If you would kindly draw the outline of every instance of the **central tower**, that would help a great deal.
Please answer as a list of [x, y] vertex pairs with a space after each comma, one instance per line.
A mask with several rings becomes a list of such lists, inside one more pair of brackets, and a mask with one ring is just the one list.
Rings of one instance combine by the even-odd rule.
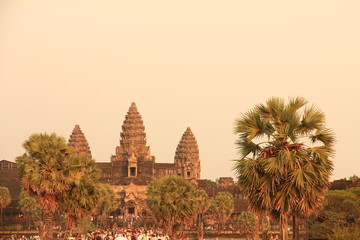
[[131, 105], [125, 117], [120, 135], [120, 146], [116, 147], [115, 155], [110, 156], [113, 167], [113, 176], [116, 178], [126, 178], [130, 179], [133, 178], [132, 182], [136, 182], [146, 180], [150, 180], [153, 176], [155, 157], [150, 155], [150, 147], [146, 145], [146, 136], [145, 129], [142, 118], [134, 102]]

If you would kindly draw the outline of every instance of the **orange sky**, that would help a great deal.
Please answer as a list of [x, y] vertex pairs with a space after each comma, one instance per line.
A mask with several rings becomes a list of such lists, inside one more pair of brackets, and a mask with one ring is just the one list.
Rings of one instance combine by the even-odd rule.
[[135, 102], [143, 118], [147, 135], [147, 142], [157, 162], [173, 162], [176, 147], [186, 127], [190, 126], [198, 142], [202, 167], [201, 178], [214, 179], [223, 176], [233, 176], [231, 159], [237, 158], [233, 125], [235, 118], [272, 96], [284, 98], [302, 96], [322, 109], [327, 117], [327, 126], [335, 131], [337, 138], [334, 179], [348, 177], [354, 174], [360, 175], [360, 165], [357, 140], [360, 133], [357, 123], [360, 118], [360, 88], [357, 83], [360, 79], [360, 1], [263, 1], [193, 0], [189, 1], [109, 0], [86, 1], [34, 0], [30, 1], [2, 0], [0, 4], [0, 87], [1, 105], [0, 132], [0, 159], [12, 160], [24, 152], [21, 146], [22, 142], [35, 132], [54, 132], [68, 138], [75, 124], [79, 124], [88, 139], [94, 158], [98, 161], [109, 161], [119, 142], [121, 126], [131, 102]]

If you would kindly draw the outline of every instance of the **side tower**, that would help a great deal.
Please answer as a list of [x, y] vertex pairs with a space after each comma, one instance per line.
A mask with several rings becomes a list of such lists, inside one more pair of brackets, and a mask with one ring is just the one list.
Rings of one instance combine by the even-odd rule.
[[[154, 167], [155, 157], [150, 155], [150, 147], [146, 145], [146, 138], [145, 129], [142, 118], [137, 109], [135, 103], [132, 103], [126, 116], [122, 126], [122, 131], [120, 134], [120, 146], [116, 147], [115, 155], [110, 156], [113, 167], [113, 178], [127, 178], [138, 179], [130, 182], [147, 182], [154, 176]], [[119, 179], [122, 184], [124, 180]]]
[[74, 148], [76, 154], [83, 156], [88, 156], [86, 157], [92, 158], [91, 151], [88, 143], [85, 137], [85, 136], [81, 130], [79, 125], [75, 125], [75, 126], [69, 139], [68, 144], [70, 146]]
[[182, 176], [186, 179], [200, 179], [200, 167], [199, 152], [197, 142], [189, 126], [184, 133], [177, 147], [174, 160], [177, 173], [177, 175]]

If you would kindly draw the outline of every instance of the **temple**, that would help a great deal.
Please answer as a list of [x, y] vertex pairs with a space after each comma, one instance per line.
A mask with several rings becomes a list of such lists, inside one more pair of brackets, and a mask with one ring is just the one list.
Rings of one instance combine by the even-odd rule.
[[197, 142], [190, 128], [188, 127], [182, 137], [177, 147], [174, 160], [175, 164], [175, 168], [177, 169], [177, 175], [185, 178], [186, 179], [200, 179], [200, 167], [199, 152]]
[[85, 136], [81, 130], [79, 125], [75, 125], [75, 126], [70, 136], [68, 145], [72, 147], [73, 148], [75, 153], [82, 156], [86, 156], [92, 158], [91, 151], [88, 143], [85, 137]]
[[[146, 204], [146, 189], [148, 184], [154, 179], [163, 177], [178, 176], [183, 177], [198, 188], [205, 190], [211, 199], [220, 191], [229, 191], [234, 195], [235, 207], [236, 212], [244, 211], [247, 207], [247, 203], [238, 186], [236, 186], [231, 178], [219, 178], [219, 186], [213, 186], [209, 180], [200, 178], [201, 168], [197, 140], [189, 126], [182, 135], [176, 149], [174, 149], [174, 158], [172, 162], [168, 163], [156, 163], [155, 157], [151, 155], [150, 146], [147, 145], [144, 123], [135, 103], [131, 103], [122, 125], [119, 137], [119, 145], [115, 147], [114, 153], [107, 162], [96, 161], [96, 165], [101, 169], [101, 175], [100, 182], [110, 185], [118, 195], [120, 206], [112, 215], [125, 217], [129, 216], [144, 217], [148, 216], [148, 210]], [[17, 164], [3, 160], [1, 161], [0, 180], [4, 177], [12, 179], [16, 186], [10, 186], [9, 181], [0, 181], [4, 186], [9, 186], [14, 201], [8, 210], [12, 213], [8, 216], [16, 216], [20, 214], [15, 202], [18, 200], [20, 189], [20, 183], [17, 177]], [[82, 156], [92, 157], [90, 147], [79, 125], [75, 125], [67, 144], [72, 147], [75, 153]]]
[[98, 162], [97, 165], [102, 171], [102, 176], [101, 181], [114, 185], [127, 185], [131, 184], [140, 185], [146, 185], [154, 178], [159, 178], [167, 176], [182, 176], [188, 179], [200, 179], [200, 165], [198, 145], [193, 134], [189, 127], [184, 133], [176, 150], [174, 163], [155, 163], [155, 157], [151, 155], [150, 148], [146, 142], [146, 136], [145, 129], [142, 118], [137, 108], [135, 103], [132, 103], [125, 117], [120, 135], [120, 145], [115, 148], [115, 154], [111, 156], [110, 162]]
[[[115, 147], [114, 153], [110, 158], [108, 162], [96, 162], [96, 164], [102, 171], [100, 182], [110, 185], [117, 194], [119, 205], [117, 210], [111, 213], [111, 219], [119, 219], [118, 223], [131, 224], [136, 218], [142, 221], [151, 218], [146, 203], [146, 191], [148, 183], [154, 179], [163, 177], [176, 176], [180, 176], [186, 179], [198, 189], [204, 190], [212, 200], [220, 192], [228, 192], [232, 194], [234, 198], [234, 210], [228, 222], [228, 226], [236, 226], [238, 223], [238, 217], [241, 212], [248, 210], [249, 203], [240, 188], [231, 177], [221, 177], [215, 182], [205, 179], [200, 179], [201, 168], [198, 145], [192, 130], [188, 127], [182, 135], [176, 149], [175, 148], [173, 162], [169, 163], [156, 163], [155, 157], [151, 155], [150, 146], [147, 145], [144, 123], [135, 103], [131, 103], [122, 125], [119, 138], [119, 145]], [[3, 210], [7, 226], [18, 226], [19, 221], [19, 217], [23, 216], [18, 205], [21, 185], [18, 175], [17, 164], [6, 160], [0, 160], [0, 185], [9, 188], [12, 199], [12, 202], [7, 208]], [[68, 144], [78, 156], [86, 156], [92, 158], [90, 147], [79, 125], [75, 125], [69, 139]], [[330, 189], [343, 189], [360, 186], [360, 178], [350, 180], [342, 179], [331, 182]], [[275, 223], [275, 231], [280, 228]], [[213, 220], [209, 221], [210, 226], [214, 224]]]
[[[145, 197], [146, 187], [152, 179], [157, 178], [173, 176], [181, 176], [191, 181], [195, 182], [200, 179], [200, 167], [199, 152], [197, 142], [190, 128], [186, 129], [177, 147], [173, 163], [155, 163], [155, 157], [151, 155], [150, 147], [147, 146], [145, 129], [143, 121], [135, 103], [131, 104], [123, 122], [120, 134], [120, 144], [115, 149], [115, 154], [111, 155], [110, 162], [96, 162], [97, 166], [102, 170], [101, 182], [110, 184], [122, 200], [124, 204], [123, 209], [120, 209], [120, 213], [126, 215], [132, 214], [136, 215], [146, 215]], [[83, 153], [91, 152], [84, 147], [78, 147], [84, 145], [85, 136], [80, 137], [79, 131], [81, 132], [80, 127], [76, 126], [73, 133], [70, 137], [69, 144]], [[73, 135], [77, 135], [76, 139]]]

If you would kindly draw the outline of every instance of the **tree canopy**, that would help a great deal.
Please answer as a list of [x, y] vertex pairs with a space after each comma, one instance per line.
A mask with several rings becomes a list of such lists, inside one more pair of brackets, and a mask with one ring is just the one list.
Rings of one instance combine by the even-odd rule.
[[38, 204], [37, 200], [33, 197], [28, 196], [27, 193], [22, 190], [20, 193], [19, 201], [18, 203], [21, 211], [24, 216], [24, 218], [28, 223], [28, 229], [40, 227], [40, 222], [43, 214], [41, 206]]
[[3, 209], [7, 207], [11, 202], [11, 196], [8, 188], [6, 187], [0, 187], [0, 211], [1, 209], [0, 217], [0, 223], [2, 223], [3, 219]]
[[33, 134], [24, 142], [23, 146], [27, 152], [16, 158], [19, 174], [24, 191], [31, 197], [35, 197], [42, 208], [44, 213], [45, 223], [45, 228], [42, 234], [45, 239], [50, 239], [52, 236], [54, 221], [54, 214], [57, 209], [58, 205], [57, 199], [59, 194], [63, 194], [70, 186], [71, 176], [69, 176], [69, 159], [71, 152], [64, 138], [59, 137], [55, 134]]
[[227, 192], [218, 192], [216, 195], [214, 200], [211, 206], [211, 210], [212, 214], [214, 214], [219, 224], [218, 226], [218, 230], [221, 231], [222, 227], [233, 212], [234, 208], [234, 201], [233, 196], [231, 193]]
[[240, 158], [234, 168], [238, 177], [239, 185], [249, 196], [251, 210], [258, 212], [271, 212], [274, 217], [280, 218], [282, 239], [288, 239], [287, 220], [289, 214], [296, 216], [307, 216], [320, 206], [329, 185], [329, 179], [333, 169], [332, 159], [334, 151], [333, 147], [335, 140], [333, 132], [325, 126], [325, 114], [314, 105], [306, 106], [307, 102], [303, 97], [290, 98], [287, 104], [282, 98], [273, 97], [267, 100], [266, 104], [259, 104], [236, 120], [234, 130], [238, 137], [237, 145], [239, 149]]
[[360, 239], [360, 187], [343, 190], [332, 190], [328, 192], [324, 200], [324, 205], [322, 209], [319, 209], [317, 216], [312, 218], [309, 222], [309, 226], [312, 237], [335, 239]]
[[255, 217], [252, 212], [248, 211], [243, 211], [245, 212], [241, 212], [241, 213], [238, 217], [237, 222], [239, 226], [239, 229], [240, 233], [246, 235], [246, 239], [249, 239], [252, 234], [254, 233], [256, 221]]
[[198, 203], [196, 199], [194, 186], [189, 183], [188, 181], [181, 177], [166, 177], [153, 180], [148, 186], [146, 194], [147, 196], [147, 205], [151, 211], [158, 225], [164, 229], [168, 233], [171, 238], [177, 238], [177, 233], [181, 232], [186, 227], [193, 223], [195, 217], [198, 212]]
[[112, 209], [106, 202], [115, 200], [115, 193], [98, 182], [100, 174], [99, 170], [95, 165], [95, 161], [88, 157], [75, 154], [73, 149], [67, 145], [65, 139], [54, 134], [33, 134], [23, 143], [26, 153], [16, 159], [19, 169], [19, 174], [23, 188], [27, 195], [34, 197], [41, 207], [44, 214], [45, 222], [45, 228], [42, 236], [46, 239], [52, 238], [53, 220], [55, 211], [65, 214], [68, 222], [67, 227], [67, 233], [70, 234], [76, 225], [86, 217], [90, 216], [96, 212], [100, 212], [111, 211]]

